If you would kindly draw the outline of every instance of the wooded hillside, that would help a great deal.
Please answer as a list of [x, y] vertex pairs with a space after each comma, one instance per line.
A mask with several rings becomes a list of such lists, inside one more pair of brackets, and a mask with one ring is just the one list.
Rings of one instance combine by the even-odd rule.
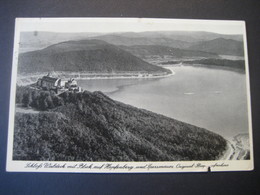
[[[100, 92], [92, 92], [85, 91], [81, 93], [64, 92], [60, 97], [44, 92], [34, 92], [23, 88], [17, 95], [17, 103], [23, 103], [23, 98], [27, 96], [22, 94], [38, 93], [31, 96], [31, 103], [25, 106], [37, 108], [33, 102], [38, 102], [39, 105], [47, 101], [47, 106], [38, 113], [29, 113], [17, 112], [15, 118], [14, 139], [13, 160], [40, 160], [63, 161], [161, 161], [194, 160], [213, 160], [218, 158], [222, 154], [226, 147], [226, 140], [220, 136], [207, 130], [154, 113], [115, 101], [106, 96]], [[60, 101], [54, 103], [55, 98]]]

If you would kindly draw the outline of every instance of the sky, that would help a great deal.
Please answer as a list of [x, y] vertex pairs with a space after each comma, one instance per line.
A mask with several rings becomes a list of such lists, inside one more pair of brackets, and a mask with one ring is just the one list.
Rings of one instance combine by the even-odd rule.
[[118, 32], [133, 32], [156, 31], [204, 31], [217, 33], [224, 34], [243, 34], [245, 30], [245, 23], [242, 21], [213, 20], [198, 20], [176, 19], [158, 19], [136, 18], [17, 18], [16, 21], [16, 27], [21, 31], [38, 31], [61, 32], [101, 32], [105, 33]]

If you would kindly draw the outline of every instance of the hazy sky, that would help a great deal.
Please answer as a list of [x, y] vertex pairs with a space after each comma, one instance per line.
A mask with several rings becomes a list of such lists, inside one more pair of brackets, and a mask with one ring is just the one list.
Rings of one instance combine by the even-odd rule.
[[207, 20], [166, 19], [123, 18], [18, 18], [16, 25], [20, 31], [39, 31], [62, 32], [132, 32], [155, 31], [205, 31], [218, 33], [225, 34], [243, 34], [245, 30], [244, 21]]

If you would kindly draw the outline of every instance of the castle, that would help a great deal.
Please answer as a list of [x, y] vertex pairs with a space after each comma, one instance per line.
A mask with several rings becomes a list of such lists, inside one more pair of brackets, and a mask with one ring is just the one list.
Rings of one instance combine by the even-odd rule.
[[80, 92], [82, 91], [81, 86], [80, 88], [77, 84], [77, 81], [73, 79], [70, 79], [66, 81], [64, 81], [60, 78], [53, 77], [49, 74], [45, 76], [44, 76], [41, 78], [39, 78], [36, 84], [36, 86], [45, 90], [52, 90], [59, 94], [65, 91], [69, 91]]

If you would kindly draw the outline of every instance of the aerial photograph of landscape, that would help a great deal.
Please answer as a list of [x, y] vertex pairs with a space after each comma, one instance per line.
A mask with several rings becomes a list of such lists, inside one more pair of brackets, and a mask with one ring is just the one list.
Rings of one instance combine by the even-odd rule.
[[237, 23], [197, 22], [188, 21], [178, 22], [168, 20], [144, 21], [140, 19], [118, 19], [68, 20], [59, 20], [42, 22], [41, 20], [24, 22], [24, 26], [18, 26], [16, 63], [13, 69], [15, 80], [12, 86], [14, 91], [13, 95], [14, 115], [9, 148], [12, 161], [89, 162], [129, 162], [198, 161], [243, 161], [252, 160], [249, 94], [244, 31]]

